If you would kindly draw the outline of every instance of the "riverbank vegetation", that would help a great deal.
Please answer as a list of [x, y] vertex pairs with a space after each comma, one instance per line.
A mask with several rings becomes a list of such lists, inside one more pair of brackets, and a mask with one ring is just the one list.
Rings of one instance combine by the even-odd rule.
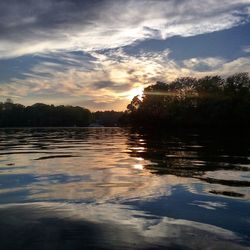
[[26, 107], [20, 104], [14, 103], [9, 98], [6, 102], [0, 103], [0, 127], [51, 127], [87, 126], [92, 123], [107, 126], [127, 126], [151, 128], [204, 128], [223, 127], [221, 128], [238, 127], [250, 127], [250, 79], [248, 73], [239, 73], [230, 76], [225, 79], [219, 76], [207, 76], [199, 79], [191, 77], [178, 78], [171, 82], [166, 83], [162, 82], [158, 82], [145, 88], [143, 94], [142, 98], [135, 96], [127, 107], [126, 112], [104, 111], [90, 112], [87, 108], [60, 105], [60, 106], [49, 105], [41, 103], [37, 103], [31, 106]]
[[120, 125], [119, 122], [120, 117], [124, 114], [124, 112], [108, 111], [99, 111], [91, 113], [88, 109], [77, 106], [77, 107], [60, 105], [61, 106], [50, 105], [39, 103], [29, 106], [25, 106], [21, 104], [15, 103], [10, 99], [8, 99], [2, 103], [0, 101], [0, 127], [76, 127], [83, 127], [91, 125], [91, 124], [108, 127], [116, 126]]
[[225, 79], [219, 76], [207, 76], [199, 79], [191, 77], [178, 78], [174, 81], [169, 83], [158, 82], [145, 88], [142, 99], [136, 95], [127, 107], [127, 110], [121, 120], [124, 123], [139, 127], [153, 127], [192, 128], [233, 127], [250, 127], [250, 79], [247, 73], [239, 73], [230, 76]]
[[37, 103], [31, 106], [26, 107], [20, 104], [14, 103], [9, 99], [5, 102], [0, 104], [0, 127], [58, 127], [81, 126], [88, 126], [91, 120], [91, 112], [87, 109], [81, 107], [65, 106], [61, 105], [59, 106], [49, 105], [41, 103]]

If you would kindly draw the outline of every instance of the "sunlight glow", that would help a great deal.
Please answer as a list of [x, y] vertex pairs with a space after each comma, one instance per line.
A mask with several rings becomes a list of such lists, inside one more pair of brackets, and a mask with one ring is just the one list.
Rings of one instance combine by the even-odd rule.
[[134, 167], [134, 169], [141, 170], [145, 169], [144, 168], [142, 164], [136, 164], [132, 167]]
[[136, 96], [138, 96], [140, 100], [141, 98], [142, 100], [143, 92], [143, 87], [138, 87], [131, 89], [128, 93], [127, 97], [130, 101], [131, 100]]

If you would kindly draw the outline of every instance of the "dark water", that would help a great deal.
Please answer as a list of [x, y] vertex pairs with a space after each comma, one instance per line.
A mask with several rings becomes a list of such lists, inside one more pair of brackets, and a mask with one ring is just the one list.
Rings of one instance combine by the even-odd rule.
[[26, 249], [168, 249], [250, 249], [250, 138], [246, 135], [231, 135], [227, 134], [205, 135], [190, 133], [181, 134], [141, 133], [119, 128], [78, 128], [56, 129], [0, 129], [0, 250]]

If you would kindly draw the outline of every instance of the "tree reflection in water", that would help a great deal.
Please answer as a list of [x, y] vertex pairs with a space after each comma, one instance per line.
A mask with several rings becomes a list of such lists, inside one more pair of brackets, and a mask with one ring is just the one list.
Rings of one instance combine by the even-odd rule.
[[[189, 132], [183, 133], [150, 132], [134, 131], [130, 135], [128, 142], [128, 148], [131, 156], [144, 159], [149, 162], [145, 167], [155, 174], [162, 175], [174, 175], [180, 177], [194, 178], [208, 183], [220, 185], [220, 189], [224, 186], [225, 191], [217, 190], [211, 190], [210, 193], [242, 198], [245, 194], [230, 191], [230, 187], [237, 187], [242, 188], [243, 193], [245, 187], [250, 187], [250, 182], [247, 176], [250, 170], [250, 166], [249, 149], [250, 141], [248, 136], [221, 134], [207, 134], [201, 133], [197, 134]], [[230, 178], [230, 175], [234, 177], [235, 179]]]
[[249, 179], [249, 139], [247, 135], [236, 136], [219, 134], [169, 133], [158, 131], [154, 133], [118, 128], [46, 128], [42, 129], [20, 129], [0, 130], [0, 242], [0, 250], [39, 249], [151, 249], [221, 249], [225, 247], [229, 249], [249, 249], [250, 244], [249, 225], [249, 202], [250, 198]]

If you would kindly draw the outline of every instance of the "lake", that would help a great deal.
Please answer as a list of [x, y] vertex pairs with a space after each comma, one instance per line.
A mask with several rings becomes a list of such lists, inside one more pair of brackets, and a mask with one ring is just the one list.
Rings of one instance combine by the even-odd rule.
[[120, 128], [50, 128], [28, 129], [0, 129], [0, 250], [23, 249], [29, 250], [50, 249], [204, 249], [250, 249], [250, 137], [243, 134], [232, 135], [226, 133], [210, 134], [187, 132], [183, 133], [143, 132]]

